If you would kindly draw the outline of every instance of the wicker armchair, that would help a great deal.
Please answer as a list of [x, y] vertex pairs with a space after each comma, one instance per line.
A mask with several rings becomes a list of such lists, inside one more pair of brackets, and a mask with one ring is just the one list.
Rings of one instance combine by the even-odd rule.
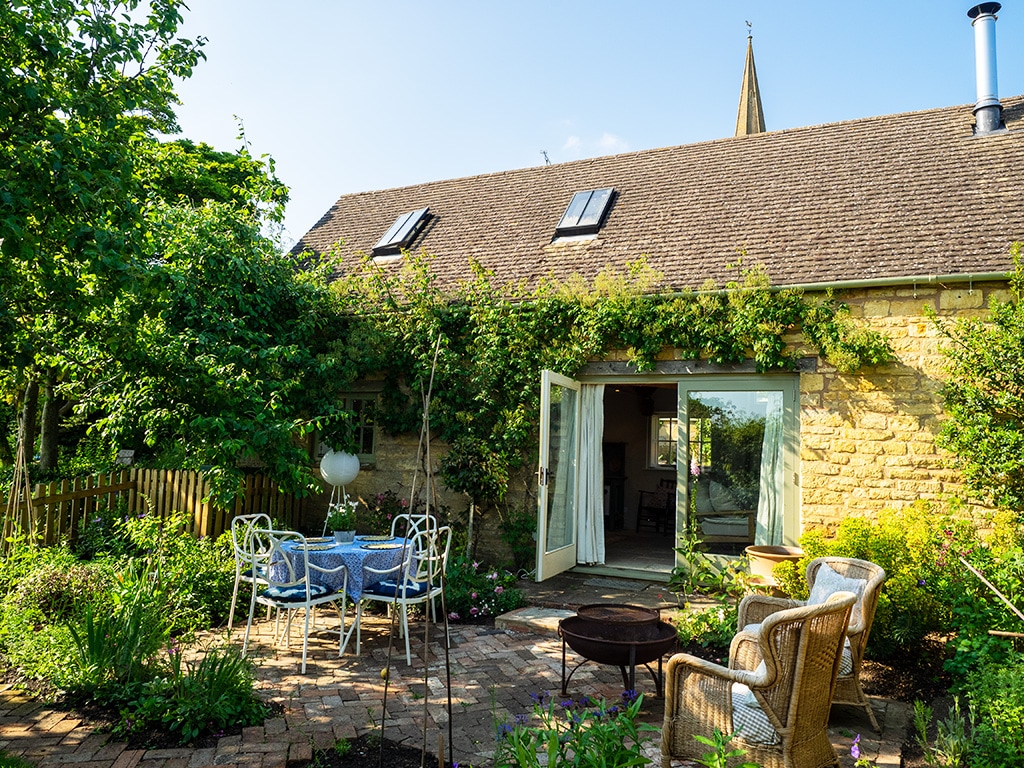
[[[848, 630], [849, 644], [845, 647], [833, 703], [860, 707], [866, 712], [875, 731], [879, 731], [878, 722], [860, 683], [860, 674], [865, 650], [873, 620], [880, 591], [886, 576], [884, 569], [868, 561], [850, 558], [834, 557], [823, 557], [812, 560], [807, 566], [806, 576], [813, 598], [818, 574], [824, 564], [844, 578], [862, 581], [864, 585], [857, 590], [858, 598], [852, 613]], [[776, 611], [804, 605], [801, 601], [752, 594], [749, 600], [745, 599], [739, 613], [738, 625], [741, 629], [750, 624], [759, 623]]]
[[856, 597], [853, 593], [837, 593], [823, 603], [776, 612], [762, 622], [757, 633], [739, 632], [731, 643], [729, 669], [686, 654], [677, 654], [668, 661], [662, 745], [662, 768], [670, 768], [673, 759], [695, 760], [702, 757], [707, 748], [692, 737], [696, 734], [711, 737], [716, 727], [726, 735], [739, 731], [732, 743], [747, 751], [746, 758], [767, 768], [821, 768], [840, 765], [826, 730], [846, 629]]

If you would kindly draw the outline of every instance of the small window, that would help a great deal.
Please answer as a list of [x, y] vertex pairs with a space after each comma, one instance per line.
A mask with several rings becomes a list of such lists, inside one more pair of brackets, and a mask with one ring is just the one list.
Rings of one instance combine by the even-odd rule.
[[596, 190], [584, 191], [575, 193], [560, 221], [556, 229], [556, 236], [587, 234], [596, 233], [600, 228], [607, 214], [614, 195], [614, 188], [605, 188]]
[[652, 418], [651, 429], [650, 464], [651, 468], [671, 468], [676, 466], [678, 423], [676, 416], [654, 414]]
[[[373, 414], [377, 401], [377, 397], [371, 393], [342, 397], [342, 407], [355, 414], [354, 439], [356, 447], [356, 453], [362, 465], [369, 465], [375, 463], [376, 436], [376, 429]], [[318, 435], [317, 439], [315, 459], [317, 463], [330, 447], [321, 441]]]
[[402, 249], [408, 247], [429, 219], [428, 207], [408, 212], [399, 216], [388, 230], [372, 249], [373, 255], [381, 255], [398, 253]]

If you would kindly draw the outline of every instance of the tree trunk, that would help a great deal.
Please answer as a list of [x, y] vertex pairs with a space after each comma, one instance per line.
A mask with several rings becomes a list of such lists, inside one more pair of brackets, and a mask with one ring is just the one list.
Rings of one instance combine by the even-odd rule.
[[15, 462], [14, 455], [10, 445], [8, 436], [6, 435], [0, 435], [0, 467], [4, 467], [13, 466]]
[[36, 434], [36, 422], [38, 410], [38, 399], [39, 389], [38, 380], [30, 379], [27, 384], [24, 392], [19, 435], [19, 447], [23, 455], [24, 467], [29, 467], [34, 457], [34, 453]]
[[47, 473], [56, 469], [58, 460], [58, 442], [60, 415], [63, 399], [56, 391], [57, 379], [57, 373], [55, 367], [47, 370], [44, 392], [45, 397], [42, 412], [40, 432], [40, 472]]

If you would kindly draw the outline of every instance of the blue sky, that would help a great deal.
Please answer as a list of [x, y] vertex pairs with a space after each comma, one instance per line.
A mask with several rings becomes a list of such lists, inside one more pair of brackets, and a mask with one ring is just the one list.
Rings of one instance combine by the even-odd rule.
[[[515, 0], [511, 2], [425, 0], [190, 0], [182, 33], [208, 37], [207, 58], [179, 88], [182, 136], [228, 151], [239, 146], [236, 116], [243, 121], [252, 152], [274, 157], [280, 179], [291, 188], [284, 239], [298, 240], [342, 194], [540, 165], [545, 151], [552, 163], [729, 137], [734, 132], [749, 20], [768, 130], [775, 130], [975, 102], [974, 37], [967, 11], [973, 3], [944, 0], [696, 3], [688, 0]], [[996, 25], [999, 96], [1024, 94], [1024, 3], [1007, 0]]]

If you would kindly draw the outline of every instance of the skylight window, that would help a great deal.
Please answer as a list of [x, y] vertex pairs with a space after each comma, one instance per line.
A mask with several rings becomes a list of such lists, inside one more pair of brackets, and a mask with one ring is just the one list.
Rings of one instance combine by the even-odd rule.
[[428, 213], [429, 208], [424, 208], [408, 212], [399, 216], [383, 236], [372, 249], [374, 255], [379, 255], [396, 253], [409, 245], [420, 231], [429, 218]]
[[614, 188], [603, 188], [599, 189], [579, 192], [574, 194], [556, 229], [556, 236], [587, 234], [593, 234], [599, 230], [610, 207], [614, 194]]

